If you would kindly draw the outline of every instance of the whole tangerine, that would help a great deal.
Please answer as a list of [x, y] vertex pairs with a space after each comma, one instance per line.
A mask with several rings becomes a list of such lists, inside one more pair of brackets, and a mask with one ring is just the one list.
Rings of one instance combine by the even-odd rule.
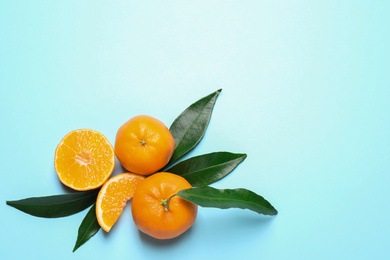
[[115, 148], [115, 153], [122, 166], [131, 172], [143, 175], [148, 175], [156, 172], [165, 166], [169, 161], [172, 156], [175, 146], [174, 138], [164, 123], [157, 119], [146, 115], [140, 115], [132, 118], [120, 127], [116, 135]]
[[192, 226], [196, 219], [198, 206], [176, 195], [181, 190], [193, 187], [182, 177], [171, 173], [164, 172], [160, 172], [146, 178], [143, 182], [138, 185], [133, 196], [132, 207], [132, 214], [134, 222], [138, 229], [144, 233], [157, 239], [169, 239], [174, 238], [182, 234]]

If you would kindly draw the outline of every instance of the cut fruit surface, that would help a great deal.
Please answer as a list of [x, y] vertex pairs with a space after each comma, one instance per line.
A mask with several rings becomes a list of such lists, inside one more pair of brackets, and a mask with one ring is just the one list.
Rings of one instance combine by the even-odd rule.
[[115, 164], [115, 155], [113, 147], [104, 135], [96, 131], [89, 129], [78, 129], [67, 134], [58, 145], [55, 152], [55, 161], [54, 163], [55, 169], [60, 180], [63, 184], [73, 189], [81, 191], [94, 189], [100, 187], [109, 178], [113, 171]]
[[109, 179], [103, 186], [99, 192], [97, 199], [96, 206], [96, 215], [98, 222], [105, 232], [109, 232], [112, 227], [119, 217], [123, 210], [126, 204], [126, 202], [132, 198], [137, 186], [145, 179], [145, 177], [137, 174], [129, 173], [123, 173]]

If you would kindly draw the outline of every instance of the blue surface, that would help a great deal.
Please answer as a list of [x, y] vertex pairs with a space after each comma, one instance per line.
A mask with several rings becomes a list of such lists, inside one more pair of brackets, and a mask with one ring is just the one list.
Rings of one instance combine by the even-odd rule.
[[[0, 184], [1, 214], [0, 259], [203, 259], [352, 259], [390, 259], [390, 211], [389, 206], [390, 188], [390, 76], [389, 1], [334, 1], [95, 1], [27, 1], [1, 0], [0, 5], [0, 128], [2, 179]], [[120, 125], [133, 116], [143, 114], [154, 116], [169, 125], [191, 103], [219, 88], [223, 88], [204, 139], [189, 156], [216, 151], [246, 152], [249, 157], [230, 175], [213, 186], [220, 188], [244, 187], [261, 194], [279, 210], [277, 217], [265, 217], [246, 210], [224, 210], [200, 208], [196, 223], [186, 234], [172, 241], [155, 241], [139, 233], [132, 221], [130, 207], [126, 207], [122, 216], [110, 233], [106, 235], [102, 230], [76, 252], [72, 253], [79, 225], [87, 211], [62, 219], [43, 219], [30, 216], [5, 205], [5, 201], [68, 192], [58, 181], [53, 165], [54, 150], [64, 135], [74, 129], [89, 128], [102, 132], [112, 143]], [[122, 172], [118, 163], [114, 175]]]

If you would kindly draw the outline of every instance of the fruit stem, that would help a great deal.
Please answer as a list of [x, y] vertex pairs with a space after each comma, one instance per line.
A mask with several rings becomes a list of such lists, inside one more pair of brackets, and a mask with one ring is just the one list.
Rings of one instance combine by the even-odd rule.
[[143, 139], [141, 142], [141, 145], [145, 145], [146, 143], [147, 142]]
[[160, 204], [164, 206], [165, 211], [168, 212], [169, 210], [169, 201], [170, 201], [172, 197], [176, 196], [178, 194], [174, 194], [167, 199], [166, 200], [164, 199], [161, 200]]

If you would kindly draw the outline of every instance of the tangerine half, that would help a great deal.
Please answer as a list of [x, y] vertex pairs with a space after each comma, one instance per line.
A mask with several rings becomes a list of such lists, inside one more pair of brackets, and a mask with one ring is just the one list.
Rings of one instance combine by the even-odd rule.
[[115, 156], [113, 147], [104, 135], [96, 131], [89, 129], [78, 129], [70, 132], [61, 140], [56, 149], [54, 164], [56, 172], [61, 182], [65, 185], [73, 189], [81, 191], [94, 189], [100, 187], [109, 177], [112, 173], [115, 165]]

